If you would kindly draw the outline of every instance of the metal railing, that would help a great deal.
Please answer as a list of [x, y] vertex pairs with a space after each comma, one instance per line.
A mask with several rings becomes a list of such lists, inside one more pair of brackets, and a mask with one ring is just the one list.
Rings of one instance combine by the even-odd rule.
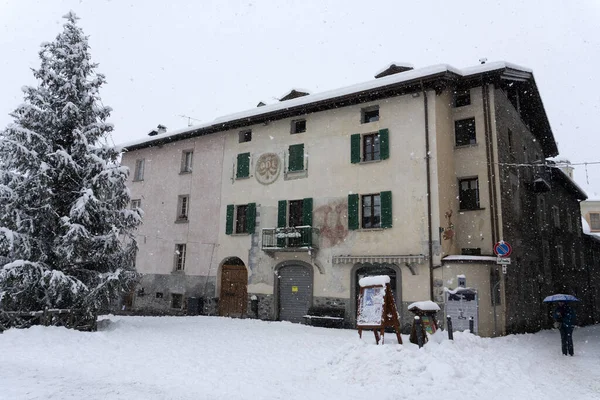
[[262, 249], [265, 250], [294, 251], [309, 250], [318, 248], [319, 230], [310, 226], [298, 226], [294, 227], [274, 228], [262, 228]]

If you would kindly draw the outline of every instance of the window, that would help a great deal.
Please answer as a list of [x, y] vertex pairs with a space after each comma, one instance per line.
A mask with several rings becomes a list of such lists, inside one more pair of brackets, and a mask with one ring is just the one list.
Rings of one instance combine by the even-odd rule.
[[293, 134], [302, 133], [306, 131], [306, 120], [302, 119], [300, 120], [295, 120], [291, 122], [291, 134]]
[[479, 191], [478, 184], [478, 178], [459, 179], [459, 206], [460, 210], [473, 210], [480, 209]]
[[464, 119], [455, 121], [455, 143], [456, 147], [469, 145], [476, 144], [475, 118]]
[[183, 306], [183, 295], [181, 294], [172, 293], [171, 296], [171, 308], [176, 309], [181, 309]]
[[363, 229], [388, 228], [392, 228], [392, 195], [391, 190], [379, 193], [362, 195], [353, 194], [348, 195], [348, 229], [358, 229], [359, 227]]
[[248, 142], [250, 142], [252, 139], [252, 131], [250, 130], [239, 131], [239, 143]]
[[557, 228], [561, 227], [560, 226], [560, 216], [559, 207], [557, 206], [553, 206], [552, 209], [552, 218], [553, 226]]
[[247, 212], [248, 206], [246, 205], [240, 205], [236, 207], [236, 216], [235, 229], [235, 233], [246, 233], [248, 232], [247, 227]]
[[183, 173], [191, 173], [192, 171], [193, 150], [185, 150], [187, 151], [183, 151], [182, 155], [181, 168], [180, 172]]
[[361, 201], [362, 199], [362, 215], [361, 228], [379, 228], [381, 225], [381, 199], [379, 194], [373, 195], [363, 195]]
[[590, 228], [592, 231], [596, 231], [600, 230], [600, 213], [589, 213], [590, 223]]
[[177, 221], [187, 221], [188, 219], [189, 203], [189, 195], [179, 195], [178, 199], [177, 218], [176, 216]]
[[561, 245], [557, 245], [556, 247], [557, 257], [557, 262], [559, 267], [564, 267], [564, 259], [563, 248]]
[[164, 298], [163, 297], [163, 293], [161, 292], [156, 292], [155, 294], [155, 298], [160, 299]]
[[454, 94], [454, 107], [461, 107], [466, 106], [471, 104], [470, 90], [466, 89], [468, 90], [463, 90], [455, 91]]
[[295, 145], [290, 145], [289, 147], [288, 170], [288, 172], [302, 171], [305, 169], [304, 164], [304, 144], [297, 144]]
[[512, 159], [516, 158], [515, 157], [513, 146], [513, 134], [511, 129], [508, 129], [507, 135], [508, 147], [508, 151], [511, 158]]
[[361, 123], [367, 123], [379, 121], [379, 106], [373, 106], [375, 107], [370, 107], [362, 109], [361, 112]]
[[371, 161], [380, 159], [380, 139], [378, 133], [371, 134], [367, 134], [363, 135], [363, 161]]
[[227, 235], [236, 234], [252, 234], [255, 232], [256, 218], [256, 203], [250, 203], [245, 205], [227, 205], [226, 214], [226, 227], [225, 232]]
[[481, 255], [481, 248], [462, 248], [461, 250], [461, 254], [464, 255]]
[[277, 228], [298, 228], [296, 229], [287, 230], [288, 237], [277, 237], [277, 247], [289, 247], [312, 246], [312, 231], [311, 229], [313, 221], [312, 217], [313, 213], [313, 198], [305, 198], [303, 199], [286, 201], [281, 199], [278, 203], [278, 211]]
[[237, 160], [236, 179], [248, 178], [250, 174], [249, 175], [250, 167], [250, 153], [242, 153], [237, 155]]
[[538, 225], [542, 228], [544, 228], [546, 223], [546, 211], [545, 202], [544, 198], [540, 195], [538, 195], [537, 200], [537, 205]]
[[389, 158], [389, 133], [388, 129], [382, 129], [377, 132], [364, 134], [355, 134], [351, 135], [351, 162], [354, 163], [366, 162], [380, 160], [384, 160]]
[[176, 244], [175, 247], [175, 271], [183, 271], [185, 267], [186, 251], [186, 244]]
[[133, 181], [141, 181], [144, 179], [144, 175], [145, 159], [137, 159], [135, 165], [134, 177]]
[[141, 199], [132, 199], [131, 202], [131, 209], [134, 210], [141, 208]]

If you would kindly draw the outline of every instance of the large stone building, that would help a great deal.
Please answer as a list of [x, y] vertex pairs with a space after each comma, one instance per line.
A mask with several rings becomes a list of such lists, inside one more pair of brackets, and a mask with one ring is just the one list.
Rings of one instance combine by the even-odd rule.
[[[139, 312], [198, 312], [302, 322], [311, 305], [342, 310], [346, 327], [354, 325], [359, 277], [380, 274], [389, 275], [404, 327], [412, 320], [406, 306], [415, 301], [431, 299], [438, 302], [459, 328], [473, 316], [477, 333], [488, 336], [538, 329], [549, 322], [541, 298], [558, 287], [564, 274], [583, 265], [579, 203], [586, 195], [562, 172], [543, 161], [559, 154], [531, 70], [499, 61], [460, 70], [443, 64], [417, 70], [394, 64], [367, 83], [313, 95], [294, 90], [277, 104], [266, 105], [205, 124], [167, 133], [160, 128], [149, 137], [126, 145], [122, 163], [131, 168], [132, 206], [144, 209], [144, 223], [138, 233], [139, 249], [136, 266], [143, 275], [131, 306]], [[511, 265], [498, 266], [493, 246], [502, 240], [512, 244]]]

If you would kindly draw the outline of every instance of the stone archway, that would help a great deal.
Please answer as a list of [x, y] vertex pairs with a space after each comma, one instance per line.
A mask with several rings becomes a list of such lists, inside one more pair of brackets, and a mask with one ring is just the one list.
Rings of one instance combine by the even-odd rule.
[[225, 260], [221, 268], [221, 278], [219, 302], [219, 315], [224, 316], [241, 318], [246, 315], [247, 309], [248, 297], [247, 293], [248, 273], [246, 267], [243, 261], [237, 257], [232, 257]]
[[393, 291], [398, 311], [401, 315], [402, 311], [402, 278], [401, 269], [396, 263], [356, 263], [351, 270], [351, 299], [350, 303], [351, 311], [350, 313], [352, 322], [354, 325], [356, 317], [356, 310], [359, 292], [360, 292], [359, 283], [360, 278], [364, 276], [386, 275], [390, 276], [390, 285]]

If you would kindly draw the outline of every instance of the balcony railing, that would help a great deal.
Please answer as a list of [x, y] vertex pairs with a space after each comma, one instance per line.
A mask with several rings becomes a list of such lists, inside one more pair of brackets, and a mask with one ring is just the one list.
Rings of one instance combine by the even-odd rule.
[[294, 227], [274, 228], [262, 228], [262, 249], [265, 251], [307, 251], [318, 248], [319, 230], [310, 226], [298, 226]]

